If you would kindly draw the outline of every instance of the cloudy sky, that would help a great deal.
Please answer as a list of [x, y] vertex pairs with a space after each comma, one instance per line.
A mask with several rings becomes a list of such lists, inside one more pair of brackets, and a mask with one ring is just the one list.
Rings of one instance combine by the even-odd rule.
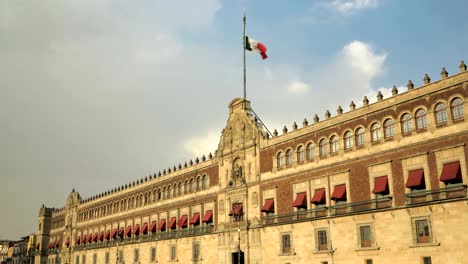
[[269, 58], [263, 62], [259, 54], [247, 53], [248, 88], [247, 96], [255, 110], [271, 130], [313, 117], [317, 113], [322, 119], [327, 108], [333, 115], [340, 104], [347, 112], [350, 100], [355, 100], [360, 107], [364, 94], [373, 99], [378, 90], [386, 92], [394, 85], [402, 88], [410, 78], [419, 87], [426, 72], [435, 80], [439, 79], [441, 67], [446, 67], [450, 74], [457, 72], [460, 60], [468, 61], [468, 25], [466, 18], [468, 2], [458, 0], [436, 1], [370, 0], [288, 1], [254, 0], [141, 1], [119, 0], [1, 0], [0, 8], [0, 239], [15, 239], [35, 231], [39, 206], [62, 207], [73, 187], [85, 198], [216, 150], [220, 134], [228, 116], [227, 104], [234, 98], [242, 95], [242, 14], [247, 11], [247, 34], [267, 45]]

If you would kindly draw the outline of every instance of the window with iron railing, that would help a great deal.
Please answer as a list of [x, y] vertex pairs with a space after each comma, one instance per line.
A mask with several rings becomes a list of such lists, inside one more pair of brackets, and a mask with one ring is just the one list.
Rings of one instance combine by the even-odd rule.
[[291, 242], [291, 235], [288, 233], [284, 234], [281, 234], [281, 254], [290, 254], [292, 253]]
[[427, 216], [427, 218], [418, 218], [412, 219], [413, 230], [414, 244], [420, 244], [431, 243], [432, 241], [432, 236], [431, 231], [430, 220]]
[[361, 248], [366, 248], [373, 247], [374, 242], [373, 244], [372, 228], [370, 224], [364, 224], [359, 226], [358, 231], [359, 232], [358, 237], [359, 241], [358, 242], [358, 246]]
[[328, 237], [328, 233], [326, 229], [318, 229], [320, 230], [316, 230], [316, 250], [319, 251], [327, 251], [329, 250]]

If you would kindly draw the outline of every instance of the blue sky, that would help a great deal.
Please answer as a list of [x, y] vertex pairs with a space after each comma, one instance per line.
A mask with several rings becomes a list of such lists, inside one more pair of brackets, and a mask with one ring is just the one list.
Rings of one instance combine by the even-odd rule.
[[419, 87], [426, 72], [437, 81], [444, 66], [450, 74], [457, 73], [460, 60], [468, 61], [468, 25], [466, 21], [467, 1], [330, 0], [314, 1], [247, 1], [200, 0], [196, 1], [58, 0], [32, 1], [0, 1], [0, 121], [0, 200], [5, 202], [0, 203], [0, 213], [10, 216], [2, 219], [0, 239], [15, 239], [35, 231], [38, 210], [41, 205], [61, 207], [73, 187], [85, 198], [216, 150], [220, 134], [228, 116], [227, 105], [232, 99], [242, 95], [242, 14], [247, 11], [247, 34], [267, 45], [269, 58], [263, 62], [258, 54], [247, 53], [248, 97], [254, 109], [271, 130], [289, 126], [317, 114], [322, 118], [327, 108], [334, 115], [339, 104], [346, 112], [351, 99], [360, 107], [364, 95], [373, 101], [379, 89], [385, 96], [394, 84], [403, 92], [409, 78]]

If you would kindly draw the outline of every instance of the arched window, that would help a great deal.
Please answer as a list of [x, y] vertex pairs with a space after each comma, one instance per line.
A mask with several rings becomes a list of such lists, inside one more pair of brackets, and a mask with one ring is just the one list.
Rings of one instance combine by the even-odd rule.
[[384, 135], [385, 139], [393, 138], [395, 133], [395, 131], [393, 119], [389, 118], [384, 121]]
[[189, 192], [189, 181], [187, 180], [185, 180], [184, 189], [184, 194]]
[[330, 138], [330, 153], [333, 154], [338, 152], [339, 150], [339, 144], [338, 137], [335, 135]]
[[203, 175], [202, 180], [202, 189], [204, 189], [208, 188], [208, 179], [207, 175]]
[[412, 119], [410, 114], [406, 113], [403, 116], [402, 114], [401, 120], [402, 134], [407, 134], [412, 132]]
[[314, 149], [315, 147], [313, 143], [309, 143], [306, 148], [307, 155], [307, 159], [311, 161], [314, 160], [315, 156]]
[[297, 149], [297, 162], [304, 162], [305, 158], [305, 150], [303, 145], [300, 145]]
[[322, 139], [321, 141], [320, 139], [319, 146], [319, 153], [321, 157], [324, 157], [328, 155], [328, 141], [326, 139]]
[[172, 196], [171, 197], [172, 193], [172, 188], [170, 184], [167, 188], [167, 194], [166, 195], [167, 199], [171, 198]]
[[354, 144], [353, 136], [351, 132], [349, 131], [347, 131], [344, 135], [344, 146], [346, 150], [352, 149]]
[[201, 190], [201, 178], [199, 175], [196, 179], [196, 186], [197, 190]]
[[293, 162], [293, 151], [290, 149], [289, 148], [286, 152], [286, 165], [291, 165]]
[[357, 129], [355, 134], [356, 140], [356, 146], [358, 146], [359, 147], [364, 145], [365, 143], [365, 136], [364, 132], [365, 132], [363, 128], [361, 127]]
[[459, 98], [457, 97], [452, 100], [450, 104], [451, 108], [452, 120], [459, 120], [464, 119], [464, 108], [463, 101]]
[[166, 193], [166, 187], [163, 187], [162, 195], [162, 199], [166, 199], [167, 198]]
[[178, 191], [177, 192], [179, 196], [182, 195], [182, 182], [179, 182], [177, 187]]
[[436, 125], [443, 125], [447, 123], [448, 117], [446, 107], [447, 106], [443, 103], [437, 103], [434, 110], [435, 113]]
[[282, 151], [278, 153], [277, 156], [277, 167], [280, 168], [284, 166], [285, 164], [285, 157], [283, 152]]
[[416, 112], [415, 117], [416, 115], [416, 128], [417, 130], [426, 129], [427, 127], [427, 120], [426, 111], [423, 109], [418, 109]]
[[373, 123], [371, 127], [371, 138], [372, 142], [376, 142], [380, 141], [381, 137], [381, 129], [380, 124], [376, 122], [377, 123]]
[[153, 192], [153, 202], [156, 202], [158, 198], [157, 193], [157, 192], [155, 189]]
[[163, 198], [162, 195], [163, 195], [161, 189], [158, 189], [157, 200], [159, 201]]
[[196, 182], [192, 177], [190, 180], [190, 192], [194, 192], [196, 189]]

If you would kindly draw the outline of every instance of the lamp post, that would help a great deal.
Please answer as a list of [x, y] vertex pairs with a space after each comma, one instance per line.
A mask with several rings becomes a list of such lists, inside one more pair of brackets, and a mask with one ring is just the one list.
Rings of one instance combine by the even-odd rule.
[[119, 253], [118, 250], [119, 242], [117, 242], [116, 245], [116, 264], [117, 264], [119, 259], [118, 254]]

